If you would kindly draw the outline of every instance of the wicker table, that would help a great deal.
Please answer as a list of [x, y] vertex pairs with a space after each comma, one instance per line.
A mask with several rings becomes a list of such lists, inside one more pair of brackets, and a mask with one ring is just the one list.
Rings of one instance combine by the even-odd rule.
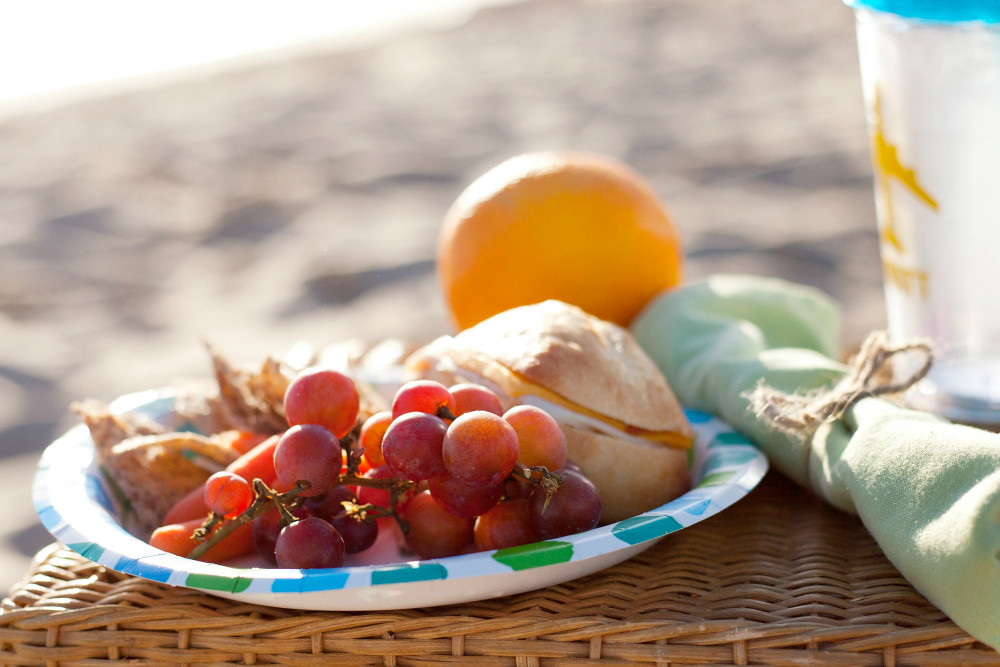
[[28, 579], [4, 598], [0, 615], [0, 665], [101, 665], [124, 660], [129, 664], [435, 665], [447, 664], [519, 665], [606, 665], [629, 664], [682, 665], [1000, 665], [1000, 654], [966, 634], [918, 593], [893, 568], [857, 519], [833, 510], [773, 471], [747, 498], [717, 516], [663, 539], [659, 544], [625, 563], [566, 584], [510, 597], [455, 606], [372, 613], [304, 612], [240, 604], [190, 590], [174, 588], [109, 571], [55, 545], [42, 552]]

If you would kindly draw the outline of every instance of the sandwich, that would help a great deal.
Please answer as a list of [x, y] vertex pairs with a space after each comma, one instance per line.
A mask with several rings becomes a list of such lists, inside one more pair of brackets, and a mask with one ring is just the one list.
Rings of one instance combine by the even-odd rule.
[[602, 502], [601, 523], [614, 522], [653, 509], [684, 493], [690, 487], [689, 456], [694, 433], [665, 377], [625, 328], [589, 315], [579, 308], [560, 301], [551, 300], [505, 311], [455, 335], [441, 337], [414, 352], [404, 364], [409, 378], [434, 379], [446, 385], [469, 381], [484, 385], [498, 394], [505, 409], [521, 404], [532, 404], [545, 410], [559, 423], [567, 438], [568, 456], [600, 490]]

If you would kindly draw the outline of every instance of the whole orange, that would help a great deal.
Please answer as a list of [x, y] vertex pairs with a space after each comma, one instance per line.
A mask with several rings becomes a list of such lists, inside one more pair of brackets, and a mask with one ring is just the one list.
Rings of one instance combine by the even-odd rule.
[[542, 152], [519, 155], [500, 164], [471, 183], [447, 212], [438, 240], [437, 269], [445, 303], [457, 328], [463, 329], [504, 310], [555, 298], [575, 305], [592, 314], [626, 327], [652, 297], [681, 282], [683, 257], [680, 240], [669, 215], [645, 180], [622, 162], [598, 155], [566, 152]]

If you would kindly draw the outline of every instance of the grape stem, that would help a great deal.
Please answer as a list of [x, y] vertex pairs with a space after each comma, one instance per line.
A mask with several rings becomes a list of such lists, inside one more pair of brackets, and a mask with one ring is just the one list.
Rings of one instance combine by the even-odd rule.
[[542, 510], [543, 514], [551, 499], [564, 482], [564, 478], [556, 473], [549, 471], [545, 466], [537, 466], [529, 467], [517, 461], [512, 470], [512, 475], [519, 477], [531, 483], [540, 485], [546, 495]]
[[[187, 558], [198, 559], [238, 528], [262, 515], [273, 506], [277, 506], [282, 515], [282, 523], [286, 525], [296, 520], [288, 508], [303, 491], [309, 488], [309, 481], [299, 480], [292, 489], [284, 493], [279, 493], [258, 478], [253, 480], [255, 498], [252, 504], [242, 513], [230, 520], [212, 512], [203, 524], [193, 534], [194, 539], [201, 543], [188, 554]], [[218, 525], [218, 530], [212, 531]]]
[[[341, 474], [338, 480], [338, 485], [349, 484], [390, 490], [390, 509], [382, 509], [372, 515], [376, 517], [392, 516], [395, 520], [404, 534], [408, 533], [409, 527], [408, 523], [401, 517], [396, 509], [398, 502], [406, 492], [415, 487], [413, 482], [391, 478], [370, 478], [362, 476], [360, 472], [360, 464], [365, 448], [356, 449], [357, 439], [354, 433], [349, 433], [340, 440], [340, 445], [346, 453], [346, 472]], [[438, 408], [438, 416], [443, 419], [454, 420], [455, 416], [451, 412], [445, 403]], [[376, 506], [367, 505], [363, 508], [378, 508]]]
[[394, 501], [391, 508], [387, 508], [372, 504], [366, 504], [362, 505], [344, 500], [342, 504], [347, 515], [362, 520], [376, 519], [386, 517], [393, 517], [405, 535], [409, 529], [409, 524], [401, 517], [395, 507]]
[[446, 403], [443, 403], [436, 407], [435, 415], [441, 419], [450, 422], [454, 421], [457, 417], [450, 409]]
[[[191, 559], [198, 559], [242, 525], [254, 520], [276, 506], [281, 516], [281, 525], [286, 526], [298, 520], [291, 512], [297, 504], [298, 496], [311, 485], [305, 480], [298, 481], [294, 487], [287, 492], [278, 493], [259, 478], [253, 480], [254, 501], [245, 511], [229, 520], [213, 511], [191, 536], [200, 543], [186, 556]], [[409, 526], [399, 515], [395, 508], [398, 501], [406, 492], [415, 487], [415, 482], [393, 478], [373, 478], [365, 477], [349, 470], [339, 476], [337, 485], [346, 484], [384, 489], [390, 491], [390, 501], [392, 508], [376, 514], [370, 505], [360, 506], [365, 512], [372, 512], [375, 517], [384, 516], [393, 516], [405, 534]]]
[[214, 528], [225, 520], [224, 516], [212, 510], [204, 522], [195, 531], [192, 536], [197, 541], [202, 541], [211, 533]]
[[[350, 470], [350, 467], [347, 472], [340, 475], [338, 479], [338, 485], [348, 484], [388, 490], [390, 495], [390, 508], [386, 509], [375, 515], [377, 517], [392, 516], [395, 520], [404, 534], [409, 532], [409, 524], [401, 517], [396, 509], [398, 503], [405, 494], [416, 487], [416, 483], [412, 481], [393, 477], [381, 478], [366, 477]], [[361, 507], [365, 509], [378, 506], [366, 505]]]
[[367, 477], [349, 471], [340, 475], [337, 482], [334, 486], [342, 485], [363, 486], [380, 489], [387, 490], [391, 493], [397, 488], [400, 495], [411, 489], [415, 488], [415, 482], [398, 478], [390, 477], [379, 478]]
[[339, 443], [342, 449], [346, 454], [347, 472], [359, 473], [359, 468], [364, 449], [354, 449], [357, 441], [353, 433], [349, 433], [340, 439]]

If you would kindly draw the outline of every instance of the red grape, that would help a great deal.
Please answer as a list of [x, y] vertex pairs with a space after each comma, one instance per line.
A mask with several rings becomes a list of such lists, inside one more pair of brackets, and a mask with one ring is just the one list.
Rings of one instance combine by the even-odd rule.
[[529, 499], [532, 517], [542, 537], [546, 539], [551, 539], [590, 530], [598, 525], [601, 509], [601, 501], [599, 492], [594, 484], [582, 474], [566, 469], [560, 469], [555, 473], [563, 477], [563, 482], [545, 507], [546, 495], [540, 484], [534, 488]]
[[345, 512], [333, 519], [331, 524], [343, 538], [347, 554], [359, 553], [370, 548], [378, 538], [380, 529], [377, 519], [350, 515]]
[[457, 517], [447, 511], [435, 502], [429, 491], [423, 491], [415, 496], [406, 509], [404, 516], [409, 525], [409, 530], [406, 536], [406, 544], [422, 558], [438, 558], [452, 556], [460, 553], [472, 542], [474, 519]]
[[[272, 508], [254, 520], [252, 524], [252, 542], [257, 553], [271, 564], [276, 566], [275, 547], [278, 536], [284, 526], [281, 522], [282, 516], [277, 508]], [[291, 511], [292, 515], [298, 519], [303, 519], [315, 515], [310, 509], [303, 505]]]
[[379, 534], [379, 525], [376, 519], [369, 517], [363, 519], [357, 516], [351, 516], [344, 511], [331, 520], [331, 524], [341, 535], [344, 541], [346, 552], [350, 554], [358, 553], [371, 547], [377, 539]]
[[231, 518], [241, 513], [251, 505], [254, 499], [254, 493], [249, 483], [242, 477], [234, 473], [225, 470], [214, 473], [207, 479], [204, 490], [204, 500], [209, 509], [220, 515]]
[[454, 399], [456, 407], [454, 412], [456, 416], [477, 410], [483, 410], [501, 416], [504, 411], [500, 400], [496, 393], [481, 385], [470, 383], [460, 383], [448, 388]]
[[344, 540], [331, 524], [317, 517], [309, 517], [285, 526], [278, 535], [275, 547], [275, 556], [278, 567], [297, 569], [330, 568], [343, 566], [346, 554]]
[[460, 517], [470, 518], [478, 516], [490, 510], [504, 496], [504, 483], [493, 485], [467, 484], [446, 473], [428, 480], [428, 489], [436, 502], [449, 512]]
[[446, 469], [454, 477], [468, 484], [496, 485], [502, 482], [510, 473], [518, 457], [518, 440], [515, 430], [501, 417], [485, 411], [473, 411], [460, 416], [449, 426], [443, 442], [442, 453]]
[[336, 440], [344, 437], [354, 426], [357, 420], [361, 400], [352, 378], [332, 369], [312, 368], [301, 371], [289, 384], [284, 395], [284, 408], [289, 425], [315, 424], [322, 426], [332, 432]]
[[357, 502], [357, 495], [355, 489], [342, 485], [338, 485], [329, 490], [325, 495], [307, 498], [304, 506], [312, 511], [314, 515], [329, 522], [344, 510], [342, 502]]
[[454, 399], [446, 387], [438, 382], [429, 380], [415, 380], [403, 384], [397, 391], [394, 398], [391, 411], [394, 419], [410, 412], [422, 412], [444, 417], [441, 413], [446, 408], [453, 416], [455, 409]]
[[541, 535], [533, 520], [527, 498], [518, 498], [501, 502], [477, 519], [474, 528], [474, 543], [478, 550], [489, 550], [513, 547], [540, 541]]
[[519, 445], [518, 461], [528, 467], [543, 466], [550, 470], [560, 469], [566, 463], [567, 445], [565, 435], [557, 422], [545, 411], [537, 407], [529, 405], [518, 405], [506, 412], [503, 417], [514, 429], [517, 434]]
[[514, 475], [504, 480], [504, 494], [508, 499], [519, 498], [527, 498], [533, 490], [535, 485], [518, 476]]
[[414, 481], [424, 480], [445, 473], [445, 466], [442, 454], [442, 445], [448, 427], [444, 420], [434, 415], [421, 412], [410, 412], [394, 419], [387, 429], [383, 438], [382, 451], [386, 463], [395, 476]]
[[359, 503], [354, 489], [342, 485], [332, 488], [323, 498], [310, 498], [306, 500], [306, 507], [313, 511], [315, 515], [327, 521], [334, 527], [344, 540], [346, 552], [351, 554], [360, 552], [370, 547], [377, 538], [379, 529], [375, 519], [362, 519], [348, 514], [343, 504], [345, 502]]
[[291, 489], [297, 481], [304, 480], [309, 481], [310, 487], [301, 494], [305, 497], [324, 494], [337, 480], [343, 464], [342, 448], [331, 432], [323, 427], [311, 424], [292, 426], [280, 438], [274, 450], [274, 462], [277, 479], [276, 485], [281, 489]]
[[393, 419], [391, 411], [380, 411], [370, 416], [362, 425], [359, 436], [359, 445], [364, 451], [364, 457], [372, 468], [384, 464], [384, 458], [381, 450], [384, 433]]

